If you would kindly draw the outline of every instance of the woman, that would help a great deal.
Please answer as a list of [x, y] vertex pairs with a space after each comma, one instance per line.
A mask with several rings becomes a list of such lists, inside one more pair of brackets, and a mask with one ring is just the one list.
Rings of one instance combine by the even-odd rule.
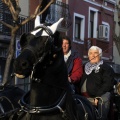
[[96, 106], [98, 106], [98, 109], [101, 115], [100, 109], [101, 101], [101, 100], [103, 101], [102, 110], [102, 120], [107, 120], [107, 116], [109, 111], [110, 106], [111, 92], [113, 91], [114, 79], [114, 72], [112, 68], [101, 59], [102, 57], [102, 49], [96, 46], [92, 46], [88, 51], [88, 54], [89, 62], [86, 63], [84, 67], [84, 71], [80, 84], [81, 95], [85, 96], [91, 102]]

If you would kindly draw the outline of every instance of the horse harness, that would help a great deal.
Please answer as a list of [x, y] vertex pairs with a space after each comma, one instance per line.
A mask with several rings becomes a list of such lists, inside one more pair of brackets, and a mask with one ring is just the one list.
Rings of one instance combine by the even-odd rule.
[[[32, 114], [40, 114], [51, 113], [58, 112], [62, 113], [65, 119], [65, 120], [69, 120], [65, 118], [68, 118], [64, 116], [66, 116], [65, 113], [66, 113], [63, 108], [65, 107], [63, 107], [65, 103], [66, 95], [67, 94], [65, 90], [64, 90], [63, 94], [60, 97], [57, 102], [53, 105], [41, 107], [39, 106], [35, 107], [28, 104], [25, 100], [26, 96], [27, 98], [29, 94], [29, 92], [24, 95], [21, 99], [20, 101], [19, 99], [19, 103], [21, 107], [21, 108], [18, 113], [18, 115], [22, 113], [23, 112], [24, 112]], [[36, 55], [33, 48], [30, 46], [27, 47], [22, 50], [24, 51], [26, 49], [30, 50], [33, 54], [35, 58], [36, 60], [36, 61], [33, 66], [33, 68], [31, 74], [31, 80], [32, 80], [39, 83], [40, 82], [42, 82], [42, 79], [38, 78], [34, 78], [33, 76], [34, 74], [35, 68], [39, 62], [40, 64], [44, 59], [45, 57], [48, 53], [51, 54], [51, 49], [50, 47], [48, 52], [46, 52], [46, 48], [44, 48], [44, 52], [42, 56], [37, 59], [36, 58], [39, 56], [36, 56]], [[53, 35], [51, 30], [47, 27], [44, 25], [41, 26], [36, 28], [37, 29], [41, 28], [46, 31], [49, 35], [45, 44], [47, 44], [48, 41], [53, 47], [52, 43], [53, 43], [52, 35]], [[53, 58], [52, 60], [50, 59], [49, 65], [53, 63], [54, 59], [56, 58], [56, 54], [53, 54]], [[36, 35], [42, 34], [40, 33]], [[62, 89], [64, 88], [58, 87]], [[46, 68], [46, 66], [43, 67]], [[59, 86], [54, 86], [57, 87]]]
[[[30, 105], [25, 102], [25, 98], [27, 97], [29, 93], [27, 93], [23, 96], [21, 100], [19, 100], [19, 105], [20, 103], [21, 108], [18, 112], [18, 115], [22, 113], [23, 112], [25, 112], [31, 114], [40, 114], [45, 115], [43, 114], [50, 113], [48, 114], [52, 113], [56, 113], [57, 110], [58, 113], [62, 113], [62, 116], [64, 120], [69, 120], [68, 116], [68, 112], [67, 114], [66, 110], [64, 110], [64, 106], [63, 108], [65, 102], [66, 96], [66, 91], [62, 97], [61, 95], [61, 98], [57, 101], [55, 105], [53, 106], [49, 105], [51, 106], [39, 107], [34, 107]], [[83, 109], [85, 114], [84, 117], [85, 119], [83, 120], [88, 120], [88, 114], [84, 106], [84, 105], [80, 99], [75, 98], [74, 100], [79, 102], [81, 105]], [[75, 116], [74, 115], [75, 120], [76, 120]]]
[[[54, 113], [61, 113], [62, 114], [62, 118], [65, 120], [69, 120], [69, 118], [68, 118], [66, 110], [64, 108], [66, 97], [67, 91], [66, 93], [65, 89], [63, 93], [54, 105], [47, 106], [41, 107], [39, 106], [35, 107], [30, 105], [26, 102], [25, 98], [27, 98], [29, 94], [29, 92], [24, 95], [19, 101], [18, 103], [19, 103], [21, 108], [18, 112], [17, 114], [20, 115], [24, 114], [24, 112], [27, 113], [26, 115], [28, 118], [28, 112], [30, 114], [39, 114], [43, 115], [47, 113], [51, 114]], [[28, 120], [30, 119], [26, 119]]]

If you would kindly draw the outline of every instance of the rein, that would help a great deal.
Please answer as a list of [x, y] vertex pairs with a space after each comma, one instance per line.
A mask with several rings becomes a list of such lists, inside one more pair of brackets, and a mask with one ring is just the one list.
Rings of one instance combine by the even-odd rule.
[[0, 115], [0, 119], [4, 118], [4, 116], [5, 118], [7, 114], [8, 116], [17, 111], [18, 111], [18, 108], [15, 108], [10, 99], [5, 96], [1, 96], [0, 98], [0, 102], [4, 100], [8, 100], [7, 101], [11, 106], [12, 110], [11, 110], [7, 112], [5, 112], [3, 107], [1, 103], [0, 104], [0, 111], [1, 111]]
[[36, 82], [41, 82], [41, 79], [35, 78], [33, 76], [35, 69], [35, 67], [39, 64], [37, 63], [41, 63], [44, 59], [47, 54], [48, 53], [44, 53], [38, 60], [38, 61], [33, 64], [33, 67], [30, 78], [33, 80], [38, 81]]

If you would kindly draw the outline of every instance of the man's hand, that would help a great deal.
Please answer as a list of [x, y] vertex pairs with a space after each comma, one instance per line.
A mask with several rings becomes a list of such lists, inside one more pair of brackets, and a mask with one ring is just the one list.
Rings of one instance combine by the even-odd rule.
[[98, 104], [98, 99], [95, 98], [94, 101], [95, 106], [99, 105]]
[[68, 80], [71, 84], [71, 79], [68, 75]]

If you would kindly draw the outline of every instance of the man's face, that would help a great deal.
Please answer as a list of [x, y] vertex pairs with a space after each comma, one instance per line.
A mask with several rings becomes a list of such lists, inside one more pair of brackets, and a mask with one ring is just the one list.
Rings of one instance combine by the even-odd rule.
[[63, 39], [62, 46], [64, 55], [68, 53], [70, 48], [69, 41], [65, 39]]
[[88, 57], [90, 61], [90, 63], [94, 64], [99, 62], [100, 61], [100, 57], [99, 52], [98, 50], [90, 50], [89, 53]]

